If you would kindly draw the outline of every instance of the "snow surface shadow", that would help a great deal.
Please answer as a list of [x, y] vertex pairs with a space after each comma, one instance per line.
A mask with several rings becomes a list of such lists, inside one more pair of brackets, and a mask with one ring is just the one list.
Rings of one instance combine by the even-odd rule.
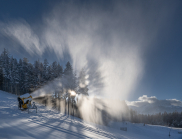
[[[53, 130], [57, 130], [68, 134], [82, 138], [91, 138], [85, 135], [83, 135], [83, 133], [84, 131], [89, 132], [93, 134], [94, 132], [94, 135], [99, 135], [100, 137], [111, 138], [118, 138], [113, 135], [113, 134], [105, 132], [100, 129], [96, 129], [89, 127], [86, 126], [82, 124], [74, 122], [74, 123], [71, 121], [69, 122], [65, 120], [72, 120], [67, 118], [69, 117], [67, 117], [63, 119], [56, 125], [54, 124], [58, 121], [54, 122], [56, 120], [50, 120], [45, 122], [41, 122], [38, 120], [33, 120], [29, 121], [32, 122], [41, 126], [48, 127], [48, 128], [52, 128]], [[62, 127], [59, 127], [63, 124], [66, 124], [68, 126], [69, 130], [66, 129]], [[76, 129], [76, 133], [75, 131], [71, 131], [74, 126]]]
[[68, 130], [61, 127], [60, 128], [61, 123], [60, 122], [57, 126], [46, 123], [37, 122], [35, 121], [30, 121], [32, 122], [39, 125], [50, 128], [53, 130], [55, 130], [66, 133], [67, 134], [72, 135], [76, 137], [83, 138], [91, 138], [87, 136], [80, 133], [75, 132], [70, 130], [71, 129]]
[[[58, 114], [56, 117], [55, 115], [57, 114], [53, 113], [56, 114], [51, 116], [53, 117], [49, 118], [45, 115], [42, 115], [47, 113], [40, 113], [39, 117], [38, 117], [35, 115], [30, 116], [30, 118], [29, 122], [33, 122], [40, 125], [40, 126], [44, 126], [48, 125], [50, 129], [53, 126], [57, 128], [60, 128], [61, 125], [63, 128], [65, 124], [69, 129], [70, 130], [72, 130], [72, 128], [75, 128], [77, 133], [82, 134], [83, 134], [84, 131], [89, 132], [93, 134], [94, 133], [95, 135], [99, 135], [103, 137], [110, 138], [117, 138], [110, 133], [105, 132], [101, 130], [92, 128], [88, 126], [84, 123], [79, 121], [74, 121], [73, 119], [67, 118], [70, 116], [66, 115]], [[32, 112], [30, 115], [33, 114]], [[74, 116], [73, 118], [75, 119]], [[63, 129], [65, 129], [64, 127]]]
[[1, 123], [0, 128], [1, 132], [0, 133], [0, 138], [23, 138], [21, 137], [28, 138], [49, 138], [50, 136], [56, 138], [68, 138], [72, 137], [77, 138], [117, 138], [112, 134], [108, 132], [103, 131], [100, 129], [92, 127], [89, 125], [84, 123], [81, 119], [75, 118], [71, 116], [60, 114], [58, 111], [46, 109], [46, 107], [41, 105], [37, 104], [38, 108], [37, 114], [35, 111], [30, 111], [29, 115], [26, 110], [24, 111], [18, 110], [16, 97], [14, 98], [5, 97], [3, 98], [4, 97], [0, 98], [0, 114], [2, 119], [0, 119]]
[[[52, 118], [54, 117], [49, 118], [41, 114], [47, 114], [45, 113], [39, 113], [37, 116], [34, 112], [30, 112], [28, 115], [27, 111], [21, 111], [21, 114], [16, 118], [30, 118], [27, 123], [27, 120], [24, 124], [29, 126], [33, 123], [37, 124], [33, 126], [33, 131], [35, 134], [36, 129], [47, 128], [49, 128], [43, 136], [49, 135], [50, 134], [56, 130], [60, 132], [61, 132], [65, 133], [67, 137], [65, 138], [70, 138], [69, 134], [75, 137], [84, 138], [92, 138], [83, 134], [83, 132], [90, 132], [90, 134], [94, 134], [105, 138], [117, 138], [111, 134], [98, 129], [94, 129], [90, 127], [86, 127], [82, 122], [72, 122], [68, 115], [63, 115], [58, 118], [59, 117]], [[34, 134], [27, 132], [28, 130], [29, 132], [31, 128], [27, 128], [27, 126], [23, 128], [27, 130], [27, 131], [24, 133], [31, 137], [34, 137]], [[65, 124], [68, 126], [68, 129], [63, 128]], [[76, 130], [77, 131], [71, 131], [74, 126]], [[15, 128], [19, 126], [17, 124]], [[61, 126], [63, 127], [60, 127]]]
[[[74, 132], [73, 130], [72, 132], [77, 134], [81, 134], [82, 136], [83, 132], [87, 132], [93, 134], [101, 136], [99, 137], [110, 138], [118, 138], [116, 137], [112, 134], [108, 132], [108, 133], [97, 128], [98, 129], [95, 129], [86, 125], [86, 124], [80, 121], [76, 121], [72, 120], [75, 119], [77, 119], [77, 118], [70, 116], [71, 117], [74, 118], [72, 119], [71, 118], [70, 119], [68, 115], [64, 115], [57, 113], [59, 116], [57, 117], [53, 115], [51, 118], [47, 118], [45, 114], [45, 116], [41, 115], [41, 118], [40, 116], [38, 120], [35, 116], [35, 119], [30, 120], [30, 121], [40, 125], [43, 126], [45, 126], [51, 128], [53, 127], [55, 130], [55, 128], [62, 129], [59, 131], [62, 131], [66, 133], [74, 128], [75, 128], [76, 131]], [[69, 129], [67, 132], [67, 129], [63, 128], [64, 126], [64, 125], [68, 126], [68, 130]], [[46, 106], [42, 106], [40, 107], [44, 107]], [[56, 125], [54, 124], [59, 123]], [[89, 138], [91, 137], [86, 137]], [[42, 112], [41, 114], [43, 114]], [[64, 131], [65, 129], [66, 131]], [[60, 127], [61, 126], [63, 127]]]

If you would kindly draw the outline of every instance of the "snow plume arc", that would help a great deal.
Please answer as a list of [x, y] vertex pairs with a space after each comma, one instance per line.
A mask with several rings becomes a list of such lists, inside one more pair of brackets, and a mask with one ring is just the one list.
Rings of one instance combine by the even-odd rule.
[[129, 109], [126, 104], [125, 101], [114, 100], [108, 99], [101, 99], [93, 97], [88, 97], [90, 98], [85, 97], [81, 97], [78, 102], [77, 107], [78, 105], [81, 116], [85, 121], [94, 123], [106, 125], [109, 124], [110, 121], [115, 121], [129, 120], [130, 118], [130, 114]]
[[[17, 21], [10, 21], [7, 23], [0, 23], [2, 33], [16, 42], [18, 47], [20, 45], [33, 56], [42, 55], [49, 50], [54, 51], [58, 59], [58, 60], [63, 59], [65, 55], [70, 55], [74, 70], [78, 72], [81, 68], [86, 67], [89, 81], [89, 94], [94, 95], [120, 99], [127, 99], [130, 93], [136, 86], [143, 73], [143, 68], [144, 64], [142, 59], [142, 55], [144, 48], [151, 40], [155, 35], [157, 28], [153, 27], [158, 24], [158, 19], [155, 15], [151, 13], [151, 7], [149, 7], [145, 14], [143, 14], [144, 10], [141, 3], [136, 4], [134, 1], [131, 5], [120, 1], [110, 2], [108, 5], [101, 1], [97, 3], [90, 1], [87, 3], [79, 3], [72, 1], [70, 2], [64, 2], [56, 3], [52, 10], [43, 14], [41, 22], [29, 23], [22, 19]], [[149, 13], [150, 18], [147, 17]]]
[[61, 79], [55, 79], [54, 81], [47, 83], [48, 84], [39, 89], [35, 91], [31, 94], [33, 98], [39, 97], [47, 95], [52, 95], [55, 91], [59, 91], [62, 90], [63, 85], [62, 85], [61, 81], [62, 83]]

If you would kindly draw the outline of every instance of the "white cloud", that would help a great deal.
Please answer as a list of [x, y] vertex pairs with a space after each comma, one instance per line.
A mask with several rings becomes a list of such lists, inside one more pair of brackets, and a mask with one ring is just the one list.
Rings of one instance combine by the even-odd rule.
[[139, 96], [138, 101], [127, 101], [127, 104], [130, 106], [134, 106], [138, 107], [148, 104], [155, 105], [164, 106], [168, 107], [166, 106], [178, 106], [182, 107], [182, 101], [176, 99], [172, 99], [160, 100], [158, 99], [154, 96], [149, 97], [146, 95], [144, 95], [140, 97]]

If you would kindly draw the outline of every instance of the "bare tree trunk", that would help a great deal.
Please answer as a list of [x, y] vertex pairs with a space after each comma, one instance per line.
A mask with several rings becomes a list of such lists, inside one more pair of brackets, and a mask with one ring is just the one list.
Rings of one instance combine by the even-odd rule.
[[12, 83], [11, 86], [11, 93], [13, 93], [12, 87]]
[[45, 101], [45, 105], [46, 107], [47, 100], [46, 96], [44, 97]]
[[66, 98], [65, 100], [65, 116], [66, 114]]
[[72, 114], [74, 117], [74, 112], [73, 101], [72, 102]]
[[69, 114], [69, 97], [68, 99], [68, 116]]
[[59, 99], [59, 112], [61, 112], [60, 100], [60, 96]]
[[16, 92], [16, 95], [18, 95], [17, 90], [17, 84], [16, 84], [15, 88]]

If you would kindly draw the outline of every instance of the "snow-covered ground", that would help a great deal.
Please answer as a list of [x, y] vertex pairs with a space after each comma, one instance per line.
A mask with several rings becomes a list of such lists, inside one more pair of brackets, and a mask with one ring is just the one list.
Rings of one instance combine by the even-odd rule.
[[[168, 138], [175, 139], [182, 139], [182, 134], [177, 133], [182, 131], [182, 130], [168, 127], [147, 125], [143, 126], [143, 124], [134, 124], [127, 122], [119, 123], [113, 122], [106, 126], [98, 125], [85, 122], [78, 118], [70, 116], [65, 115], [53, 110], [48, 109], [40, 104], [37, 104], [38, 108], [37, 114], [34, 109], [29, 112], [25, 111], [18, 110], [17, 103], [17, 96], [1, 91], [0, 92], [0, 139], [24, 139], [22, 138], [31, 139], [35, 138], [37, 139], [46, 138], [44, 139], [65, 138], [69, 138], [67, 139], [76, 138], [110, 138], [133, 139], [170, 139]], [[127, 127], [127, 131], [120, 130], [120, 127]], [[169, 130], [171, 135], [169, 138]]]

